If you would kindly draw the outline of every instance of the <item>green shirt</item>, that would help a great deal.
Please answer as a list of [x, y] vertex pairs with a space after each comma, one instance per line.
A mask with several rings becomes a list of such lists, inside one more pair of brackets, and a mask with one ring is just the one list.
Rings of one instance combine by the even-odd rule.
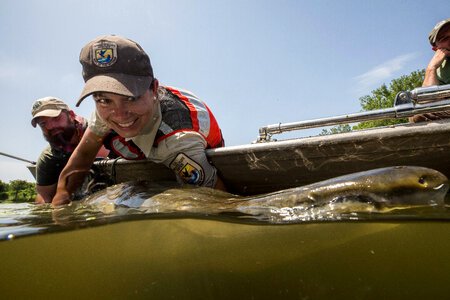
[[436, 70], [437, 75], [440, 85], [449, 84], [450, 84], [450, 59], [448, 56], [443, 62], [441, 66]]
[[67, 163], [67, 162], [70, 157], [71, 153], [65, 151], [61, 149], [56, 147], [51, 147], [49, 144], [42, 152], [38, 159], [36, 167], [36, 184], [40, 186], [46, 186], [56, 184], [58, 180], [60, 173]]

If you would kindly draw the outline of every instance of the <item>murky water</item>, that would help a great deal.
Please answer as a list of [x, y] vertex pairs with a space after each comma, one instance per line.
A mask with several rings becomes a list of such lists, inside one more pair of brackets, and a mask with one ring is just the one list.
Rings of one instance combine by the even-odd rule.
[[448, 276], [450, 269], [448, 250], [450, 246], [450, 221], [436, 221], [331, 222], [319, 223], [313, 222], [285, 225], [255, 225], [194, 218], [129, 220], [118, 223], [50, 234], [39, 234], [0, 243], [1, 268], [0, 295], [3, 299], [249, 299], [446, 299], [450, 291]]
[[[304, 202], [287, 191], [244, 199], [212, 190], [172, 189], [163, 191], [144, 184], [123, 184], [108, 189], [80, 202], [56, 209], [46, 205], [0, 203], [0, 256], [2, 263], [0, 270], [0, 298], [5, 299], [14, 298], [31, 299], [78, 299], [82, 298], [109, 299], [149, 298], [164, 299], [362, 299], [445, 299], [449, 294], [448, 275], [450, 271], [448, 252], [450, 245], [450, 208], [448, 199], [436, 198], [436, 194], [421, 194], [422, 199], [417, 198], [410, 187], [403, 195], [394, 194], [405, 203], [390, 205], [383, 199], [376, 200], [351, 196], [327, 201]], [[297, 206], [278, 210], [270, 201], [284, 197]]]

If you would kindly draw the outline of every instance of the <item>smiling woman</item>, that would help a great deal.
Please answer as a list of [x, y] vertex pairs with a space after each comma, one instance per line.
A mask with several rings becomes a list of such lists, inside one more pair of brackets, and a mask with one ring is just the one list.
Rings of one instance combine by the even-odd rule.
[[137, 98], [118, 95], [110, 93], [98, 93], [93, 96], [96, 103], [96, 110], [99, 116], [106, 124], [108, 126], [124, 138], [129, 138], [137, 136], [149, 121], [153, 114], [153, 110], [156, 103], [156, 97], [158, 85], [156, 78], [152, 84], [153, 88], [147, 90], [144, 94]]
[[211, 165], [206, 156], [205, 149], [224, 146], [221, 131], [214, 116], [206, 105], [193, 93], [180, 89], [160, 86], [158, 81], [153, 75], [153, 71], [149, 58], [143, 49], [135, 42], [118, 36], [103, 36], [92, 41], [83, 48], [80, 55], [85, 86], [77, 103], [77, 107], [88, 95], [93, 95], [96, 105], [96, 109], [89, 122], [89, 128], [61, 174], [58, 184], [58, 191], [53, 200], [54, 205], [64, 204], [70, 202], [74, 190], [80, 186], [94, 160], [94, 155], [103, 144], [113, 153], [126, 159], [147, 159], [164, 164], [174, 171], [179, 181], [197, 186], [204, 186], [225, 189], [215, 167]]

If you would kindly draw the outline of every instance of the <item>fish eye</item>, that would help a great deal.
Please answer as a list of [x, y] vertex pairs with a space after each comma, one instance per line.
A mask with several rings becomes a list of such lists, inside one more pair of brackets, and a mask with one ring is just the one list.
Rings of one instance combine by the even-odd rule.
[[425, 183], [425, 179], [422, 177], [420, 177], [418, 181], [420, 184], [424, 184]]

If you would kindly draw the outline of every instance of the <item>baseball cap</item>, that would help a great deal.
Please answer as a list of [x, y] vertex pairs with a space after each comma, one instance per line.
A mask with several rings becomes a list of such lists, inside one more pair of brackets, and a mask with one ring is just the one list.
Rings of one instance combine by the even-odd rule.
[[36, 100], [32, 106], [31, 111], [33, 117], [31, 121], [32, 126], [36, 128], [36, 119], [41, 116], [52, 117], [56, 117], [60, 114], [62, 110], [70, 110], [67, 104], [61, 100], [57, 98], [53, 97], [47, 97]]
[[153, 72], [149, 57], [141, 47], [140, 45], [133, 41], [119, 36], [110, 35], [108, 36], [102, 36], [95, 39], [82, 48], [80, 55], [80, 62], [83, 68], [82, 74], [85, 82], [85, 85], [76, 105], [79, 106], [83, 99], [92, 94], [98, 92], [107, 92], [132, 97], [138, 97], [145, 93], [150, 87], [153, 77]]
[[445, 20], [444, 20], [437, 23], [430, 33], [428, 37], [431, 45], [434, 46], [436, 46], [436, 44], [435, 44], [437, 36], [439, 32], [442, 28], [444, 26], [450, 22], [450, 18]]

